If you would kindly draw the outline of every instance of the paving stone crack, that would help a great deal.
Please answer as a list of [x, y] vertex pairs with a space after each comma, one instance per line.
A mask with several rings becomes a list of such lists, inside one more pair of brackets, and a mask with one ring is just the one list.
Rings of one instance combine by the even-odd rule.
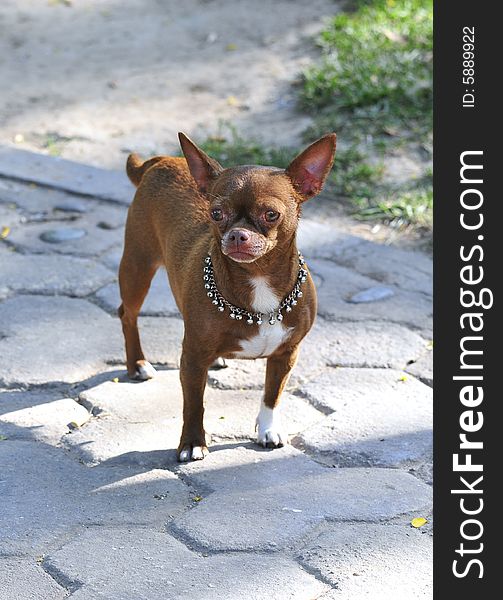
[[[303, 570], [312, 576], [318, 581], [323, 584], [329, 586], [333, 590], [337, 590], [338, 586], [333, 584], [330, 579], [323, 575], [320, 569], [318, 569], [308, 564], [301, 558], [299, 556], [293, 555], [292, 558]], [[317, 598], [322, 598], [326, 594], [326, 590], [320, 594]]]
[[58, 585], [66, 590], [70, 596], [75, 592], [84, 586], [84, 583], [79, 580], [70, 578], [64, 573], [58, 569], [53, 565], [49, 563], [44, 559], [40, 564], [41, 568], [55, 581]]

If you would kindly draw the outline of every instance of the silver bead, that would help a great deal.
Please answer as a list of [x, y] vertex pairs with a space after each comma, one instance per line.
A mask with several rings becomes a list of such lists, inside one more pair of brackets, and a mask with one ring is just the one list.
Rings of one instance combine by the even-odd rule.
[[217, 305], [219, 304], [218, 300], [214, 299], [213, 301], [212, 299], [212, 303], [213, 305]]
[[307, 279], [304, 275], [301, 279], [301, 282], [304, 283], [308, 280]]
[[246, 323], [249, 325], [253, 325], [254, 322], [252, 318], [248, 318], [250, 319], [247, 319]]
[[262, 325], [263, 322], [261, 318], [258, 318], [256, 322], [258, 326], [259, 325]]
[[208, 290], [211, 289], [211, 285], [208, 283], [206, 283], [204, 287]]
[[280, 312], [277, 316], [277, 320], [281, 322], [283, 320], [283, 316]]
[[211, 263], [211, 259], [208, 255], [205, 259], [205, 263], [207, 264]]
[[297, 297], [301, 297], [303, 296], [303, 292], [302, 291], [298, 291], [297, 293]]
[[209, 277], [208, 275], [204, 275], [203, 280], [205, 281], [209, 281]]
[[223, 312], [224, 312], [225, 309], [224, 306], [220, 306], [222, 305], [218, 306], [218, 311]]
[[211, 298], [213, 297], [213, 292], [209, 291], [208, 293], [207, 291], [207, 296]]
[[237, 319], [235, 320], [242, 320], [242, 315], [240, 314], [236, 314], [235, 318]]
[[274, 325], [276, 322], [276, 318], [275, 320], [274, 316], [271, 316], [268, 321], [270, 325]]
[[291, 306], [287, 306], [285, 310], [286, 310], [287, 314], [288, 313], [292, 311], [292, 307]]
[[297, 305], [297, 301], [296, 300], [292, 300], [291, 304], [292, 306], [296, 306]]

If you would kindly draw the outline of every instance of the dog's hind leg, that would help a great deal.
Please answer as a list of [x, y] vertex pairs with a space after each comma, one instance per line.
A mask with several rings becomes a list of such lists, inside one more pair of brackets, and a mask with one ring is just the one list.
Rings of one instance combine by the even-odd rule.
[[141, 346], [137, 321], [140, 310], [149, 289], [153, 277], [159, 266], [159, 261], [150, 252], [146, 253], [144, 248], [135, 247], [135, 244], [128, 241], [127, 233], [125, 247], [119, 270], [119, 284], [122, 303], [117, 311], [121, 320], [125, 342], [127, 361], [127, 369], [129, 378], [143, 380], [152, 378], [156, 372], [150, 363], [146, 361]]

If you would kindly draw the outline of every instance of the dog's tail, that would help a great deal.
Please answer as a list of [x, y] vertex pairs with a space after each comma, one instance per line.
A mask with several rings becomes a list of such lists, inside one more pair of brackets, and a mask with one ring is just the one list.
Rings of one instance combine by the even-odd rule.
[[126, 167], [126, 171], [129, 178], [134, 185], [138, 187], [140, 183], [145, 172], [152, 166], [164, 158], [162, 156], [158, 156], [145, 161], [143, 161], [137, 154], [133, 153], [128, 156]]

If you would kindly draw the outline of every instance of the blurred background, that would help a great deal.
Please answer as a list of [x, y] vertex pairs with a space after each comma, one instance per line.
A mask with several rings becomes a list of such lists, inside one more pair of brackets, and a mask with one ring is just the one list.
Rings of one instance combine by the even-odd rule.
[[222, 163], [257, 163], [283, 166], [309, 141], [330, 130], [338, 133], [337, 164], [321, 199], [308, 208], [322, 218], [348, 219], [368, 235], [430, 249], [432, 224], [431, 150], [432, 138], [432, 0], [312, 0], [305, 2], [290, 0], [184, 0], [2, 0], [0, 12], [0, 143], [107, 168], [123, 169], [128, 152], [135, 151], [143, 155], [179, 153], [176, 132], [183, 129]]

